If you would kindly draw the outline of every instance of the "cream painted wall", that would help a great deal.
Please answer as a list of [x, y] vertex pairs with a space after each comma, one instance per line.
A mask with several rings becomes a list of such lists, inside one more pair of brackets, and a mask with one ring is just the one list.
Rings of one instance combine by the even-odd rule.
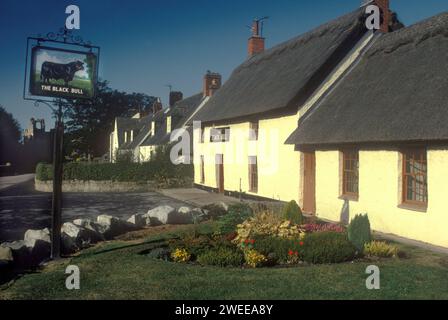
[[150, 160], [151, 156], [151, 151], [154, 151], [156, 147], [154, 146], [140, 146], [140, 147], [136, 149], [139, 150], [138, 161], [141, 162], [146, 162]]
[[114, 130], [111, 135], [112, 135], [111, 141], [112, 143], [110, 146], [111, 162], [115, 162], [116, 160], [116, 151], [117, 151], [119, 147], [118, 132], [117, 126], [117, 122], [115, 119], [114, 126]]
[[[372, 229], [441, 246], [448, 247], [448, 211], [445, 200], [448, 189], [447, 183], [448, 179], [448, 150], [430, 150], [427, 155], [428, 165], [428, 206], [426, 212], [416, 211], [399, 207], [401, 199], [401, 154], [396, 151], [359, 151], [359, 201], [349, 201], [349, 210], [350, 218], [359, 213], [367, 213], [371, 223]], [[316, 151], [316, 210], [319, 217], [339, 222], [344, 200], [340, 199], [340, 151]]]
[[[239, 191], [241, 182], [241, 190], [249, 194], [286, 201], [299, 200], [299, 153], [294, 151], [294, 146], [284, 144], [284, 142], [297, 125], [297, 116], [291, 116], [259, 121], [259, 136], [257, 141], [249, 141], [249, 122], [229, 125], [223, 125], [218, 127], [230, 127], [230, 138], [228, 142], [210, 143], [210, 127], [205, 128], [204, 143], [199, 143], [200, 129], [194, 129], [194, 153], [195, 183], [200, 184], [200, 156], [204, 155], [205, 171], [205, 186], [217, 188], [215, 168], [215, 154], [224, 154], [224, 186], [226, 191]], [[249, 193], [248, 156], [257, 156], [258, 168], [258, 193]]]

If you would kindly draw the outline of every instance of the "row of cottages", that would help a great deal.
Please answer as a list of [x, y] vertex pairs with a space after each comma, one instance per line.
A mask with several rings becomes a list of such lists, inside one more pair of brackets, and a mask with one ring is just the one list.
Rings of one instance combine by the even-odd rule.
[[[220, 74], [207, 71], [203, 79], [203, 91], [187, 98], [183, 99], [183, 93], [176, 91], [170, 92], [169, 103], [169, 107], [163, 108], [161, 100], [157, 99], [154, 103], [150, 114], [146, 115], [139, 113], [130, 118], [122, 117], [116, 117], [114, 124], [114, 129], [110, 136], [110, 145], [109, 150], [111, 162], [116, 162], [118, 156], [123, 155], [131, 156], [132, 160], [136, 162], [146, 162], [150, 160], [155, 151], [158, 146], [165, 145], [172, 141], [178, 141], [181, 137], [184, 138], [183, 132], [189, 132], [192, 137], [191, 119], [221, 86], [221, 76]], [[193, 141], [190, 139], [190, 149], [192, 153]]]
[[448, 178], [448, 160], [446, 119], [448, 115], [446, 100], [448, 92], [447, 79], [447, 15], [443, 14], [413, 26], [405, 28], [390, 9], [388, 0], [374, 0], [382, 12], [381, 29], [376, 31], [366, 30], [364, 7], [268, 50], [264, 50], [264, 38], [259, 34], [257, 21], [248, 45], [249, 58], [235, 70], [223, 86], [193, 118], [202, 124], [194, 131], [195, 186], [223, 193], [235, 194], [286, 201], [295, 199], [304, 211], [329, 220], [346, 222], [357, 213], [368, 213], [373, 229], [448, 247], [448, 216], [443, 207], [443, 195], [448, 189], [445, 182]]

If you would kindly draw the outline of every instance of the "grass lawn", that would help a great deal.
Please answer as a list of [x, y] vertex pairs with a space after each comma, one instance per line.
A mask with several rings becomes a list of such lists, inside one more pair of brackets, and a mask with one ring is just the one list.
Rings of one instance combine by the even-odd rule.
[[[100, 244], [83, 252], [78, 256], [51, 263], [40, 272], [25, 275], [0, 290], [0, 299], [448, 299], [448, 257], [413, 247], [399, 245], [409, 256], [403, 259], [388, 259], [371, 262], [366, 261], [331, 265], [319, 265], [282, 268], [242, 269], [230, 268], [205, 267], [153, 260], [139, 253], [156, 245], [157, 241], [187, 231], [193, 227], [178, 227], [174, 230], [164, 227], [158, 231], [139, 232], [125, 236], [118, 240]], [[81, 289], [70, 291], [65, 288], [65, 267], [71, 264], [78, 265], [81, 273]], [[365, 286], [365, 268], [372, 264], [379, 265], [381, 273], [381, 290], [367, 290]], [[200, 227], [202, 233], [210, 230], [210, 224], [205, 224]]]

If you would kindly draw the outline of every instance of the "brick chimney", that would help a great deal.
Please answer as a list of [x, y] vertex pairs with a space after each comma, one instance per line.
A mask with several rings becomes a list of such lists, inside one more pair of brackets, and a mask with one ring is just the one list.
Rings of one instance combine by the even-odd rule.
[[208, 72], [204, 75], [203, 88], [203, 96], [206, 97], [211, 97], [221, 86], [221, 75], [218, 73], [214, 73], [210, 71], [206, 71]]
[[263, 52], [265, 48], [265, 38], [262, 37], [260, 27], [260, 20], [254, 20], [251, 28], [252, 34], [248, 41], [248, 53], [249, 57], [250, 57], [256, 54]]
[[183, 93], [179, 91], [171, 91], [169, 97], [169, 106], [171, 107], [177, 102], [182, 100], [183, 98]]
[[160, 98], [156, 98], [158, 99], [153, 103], [152, 108], [153, 114], [154, 114], [163, 109], [163, 108]]
[[390, 32], [392, 28], [391, 28], [393, 17], [392, 13], [390, 10], [390, 0], [365, 0], [362, 6], [375, 5], [379, 7], [380, 9], [381, 20], [380, 25], [380, 31], [386, 33]]
[[374, 0], [375, 4], [380, 8], [381, 14], [381, 20], [380, 31], [386, 33], [390, 32], [389, 31], [389, 26], [391, 22], [392, 14], [390, 10], [389, 0]]

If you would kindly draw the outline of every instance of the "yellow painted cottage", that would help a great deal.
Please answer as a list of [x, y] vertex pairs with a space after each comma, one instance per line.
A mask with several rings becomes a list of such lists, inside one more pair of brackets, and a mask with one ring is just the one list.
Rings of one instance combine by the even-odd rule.
[[285, 145], [285, 141], [296, 128], [300, 116], [342, 77], [348, 69], [352, 67], [374, 39], [374, 33], [365, 28], [365, 18], [364, 7], [268, 50], [264, 50], [264, 39], [260, 33], [258, 21], [254, 21], [253, 33], [248, 46], [249, 58], [235, 70], [223, 86], [196, 115], [194, 120], [202, 122], [194, 131], [194, 148], [195, 182], [197, 186], [231, 194], [242, 193], [246, 195], [285, 201], [297, 200], [306, 211], [311, 212], [315, 210], [304, 202], [305, 195], [303, 190], [305, 161], [309, 161], [300, 153], [295, 151], [293, 145]]
[[448, 97], [447, 72], [447, 18], [445, 14], [413, 26], [405, 28], [389, 10], [389, 0], [372, 1], [382, 9], [382, 25], [379, 31], [368, 31], [365, 25], [366, 16], [364, 7], [273, 48], [264, 51], [264, 40], [255, 21], [252, 36], [249, 40], [249, 58], [233, 72], [230, 78], [195, 116], [194, 149], [195, 183], [197, 187], [228, 194], [287, 201], [296, 200], [304, 211], [329, 220], [346, 222], [356, 213], [368, 213], [373, 229], [438, 245], [448, 247], [448, 216], [444, 207], [443, 196], [448, 188], [448, 147], [443, 143], [448, 141], [446, 102]]
[[443, 13], [420, 23], [383, 35], [376, 40], [356, 65], [333, 90], [327, 93], [319, 103], [314, 104], [300, 120], [297, 128], [287, 142], [295, 145], [298, 152], [313, 160], [313, 166], [309, 167], [311, 201], [318, 216], [335, 221], [346, 220], [358, 213], [368, 213], [373, 229], [442, 246], [448, 247], [448, 209], [445, 197], [448, 193], [448, 14]]

